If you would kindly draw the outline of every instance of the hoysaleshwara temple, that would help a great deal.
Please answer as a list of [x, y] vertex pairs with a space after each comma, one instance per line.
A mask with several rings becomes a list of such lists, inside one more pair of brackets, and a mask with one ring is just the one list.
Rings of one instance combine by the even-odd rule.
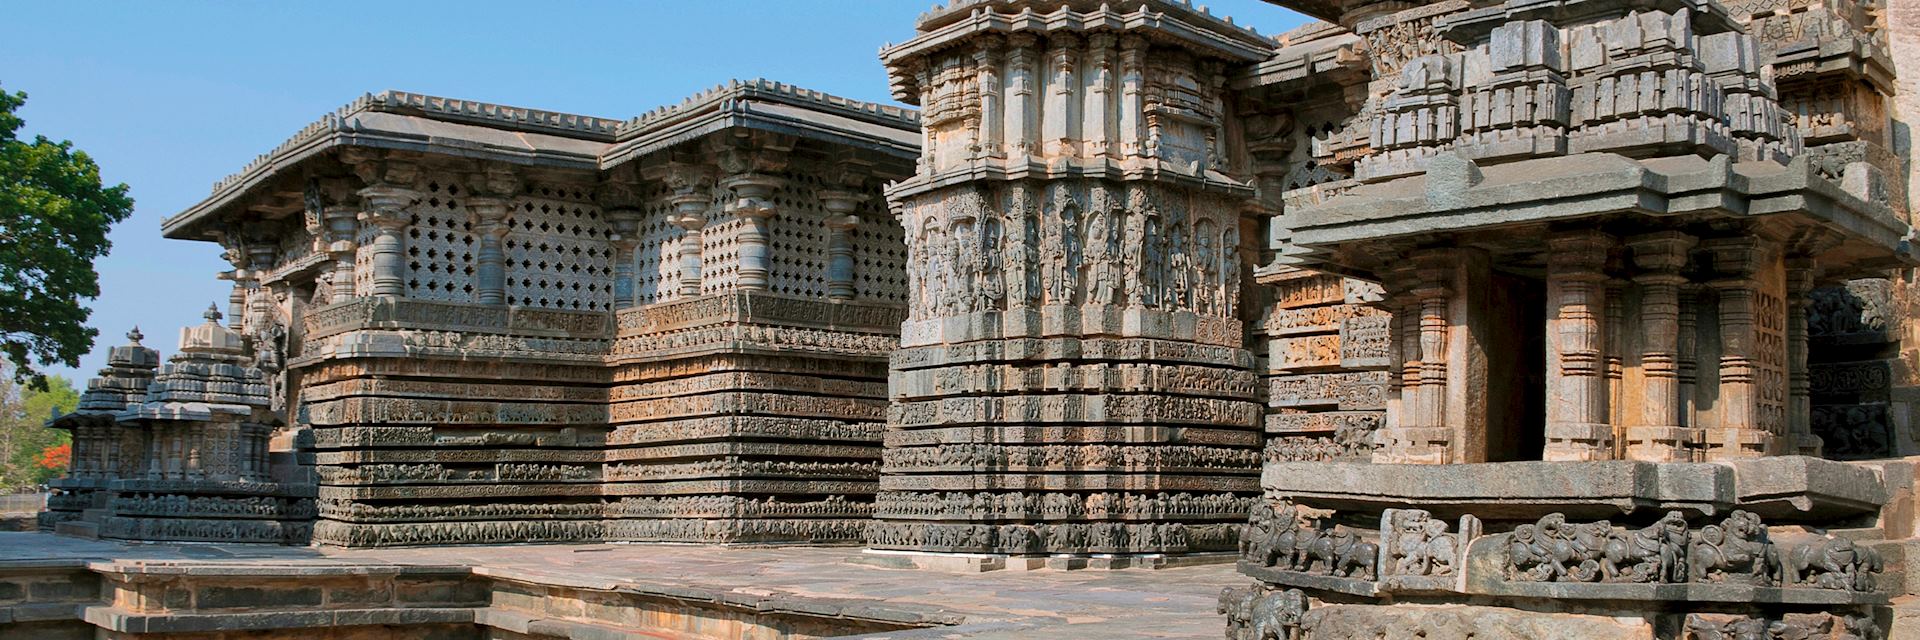
[[137, 639], [1038, 638], [1800, 640], [1920, 639], [1920, 428], [1920, 252], [1913, 246], [1913, 126], [1919, 114], [1920, 10], [1903, 0], [1274, 0], [1319, 21], [1275, 37], [1171, 0], [959, 0], [933, 8], [879, 53], [898, 107], [853, 101], [769, 80], [737, 81], [626, 121], [391, 91], [364, 96], [298, 131], [163, 224], [165, 236], [225, 252], [233, 290], [163, 358], [136, 329], [87, 387], [78, 410], [48, 422], [73, 434], [73, 462], [32, 532], [0, 535], [0, 637]]

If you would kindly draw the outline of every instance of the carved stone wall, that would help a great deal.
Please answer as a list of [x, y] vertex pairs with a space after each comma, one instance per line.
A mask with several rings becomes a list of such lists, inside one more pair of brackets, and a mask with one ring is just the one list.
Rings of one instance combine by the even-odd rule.
[[[231, 334], [251, 363], [245, 389], [291, 426], [277, 433], [222, 423], [193, 431], [222, 446], [172, 457], [222, 463], [229, 439], [260, 445], [249, 483], [285, 477], [287, 486], [219, 483], [220, 494], [152, 483], [122, 450], [150, 446], [151, 438], [123, 438], [108, 413], [139, 402], [148, 385], [168, 389], [173, 364], [154, 377], [151, 352], [131, 347], [90, 387], [88, 412], [69, 419], [84, 453], [46, 520], [51, 527], [111, 508], [104, 533], [126, 538], [306, 541], [352, 546], [541, 542], [850, 543], [859, 539], [876, 490], [885, 406], [885, 357], [897, 344], [907, 281], [903, 237], [881, 208], [880, 184], [907, 175], [916, 114], [764, 81], [732, 83], [625, 122], [393, 92], [362, 98], [315, 124], [217, 188], [212, 198], [168, 222], [168, 235], [219, 241], [232, 265]], [[275, 538], [259, 525], [238, 534], [168, 515], [262, 524], [284, 521], [293, 533]], [[414, 139], [421, 128], [444, 133], [423, 147]], [[129, 476], [147, 483], [109, 493]], [[172, 443], [171, 425], [153, 431]], [[284, 450], [267, 453], [268, 436]]]
[[[915, 39], [883, 51], [899, 98], [923, 106], [925, 145], [918, 174], [888, 191], [909, 249], [908, 315], [892, 363], [892, 396], [877, 512], [866, 539], [872, 548], [937, 552], [1138, 554], [1213, 551], [1231, 547], [1259, 459], [1261, 412], [1243, 320], [1252, 226], [1241, 218], [1252, 192], [1228, 161], [1232, 98], [1225, 72], [1265, 54], [1263, 39], [1184, 5], [1136, 0], [1101, 6], [1047, 1], [993, 6], [956, 3], [923, 16]], [[1040, 31], [1015, 15], [1049, 14], [1062, 27]], [[1153, 39], [1134, 26], [1148, 16], [1172, 26]]]

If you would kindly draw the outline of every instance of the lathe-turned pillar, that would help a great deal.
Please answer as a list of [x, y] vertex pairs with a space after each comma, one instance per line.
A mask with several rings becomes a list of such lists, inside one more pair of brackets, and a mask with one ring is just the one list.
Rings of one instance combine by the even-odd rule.
[[1543, 459], [1552, 461], [1601, 460], [1613, 458], [1613, 428], [1608, 419], [1608, 398], [1604, 354], [1606, 289], [1603, 269], [1614, 238], [1598, 232], [1582, 231], [1555, 235], [1548, 240], [1547, 311], [1547, 403], [1546, 440]]
[[1489, 352], [1489, 344], [1502, 338], [1489, 332], [1501, 316], [1495, 304], [1489, 264], [1484, 251], [1446, 248], [1416, 251], [1403, 260], [1406, 266], [1391, 273], [1389, 308], [1396, 312], [1389, 345], [1400, 386], [1397, 400], [1389, 403], [1391, 417], [1381, 435], [1383, 446], [1374, 453], [1375, 462], [1411, 464], [1444, 464], [1488, 461], [1494, 444], [1489, 431], [1507, 429], [1509, 418], [1488, 411], [1503, 401], [1484, 384], [1491, 372], [1510, 368], [1510, 347], [1496, 345], [1495, 352]]
[[338, 303], [350, 300], [356, 296], [356, 265], [358, 217], [358, 210], [354, 206], [327, 206], [323, 211], [323, 219], [328, 236], [327, 253], [333, 260], [330, 276], [329, 290], [326, 300], [331, 303]]
[[1680, 374], [1681, 313], [1681, 290], [1687, 279], [1681, 272], [1688, 262], [1688, 251], [1697, 243], [1694, 237], [1678, 232], [1668, 231], [1632, 237], [1626, 241], [1633, 254], [1633, 265], [1640, 271], [1632, 280], [1640, 287], [1639, 326], [1641, 342], [1641, 413], [1638, 423], [1623, 429], [1627, 459], [1655, 462], [1684, 462], [1692, 460], [1698, 440], [1696, 431], [1687, 427], [1686, 405], [1682, 402]]
[[859, 220], [855, 212], [864, 195], [851, 192], [827, 190], [819, 193], [818, 197], [828, 212], [826, 223], [829, 235], [828, 241], [827, 293], [829, 299], [836, 301], [849, 301], [856, 297], [856, 265], [854, 257], [854, 248], [851, 235]]
[[614, 270], [615, 274], [614, 291], [615, 308], [620, 310], [636, 304], [634, 251], [638, 243], [638, 222], [642, 213], [630, 208], [607, 209], [606, 217], [614, 234], [610, 239], [615, 251]]
[[1716, 278], [1708, 284], [1718, 295], [1719, 370], [1716, 408], [1718, 425], [1705, 431], [1705, 458], [1710, 461], [1766, 456], [1779, 452], [1786, 411], [1786, 312], [1783, 276], [1776, 251], [1770, 243], [1751, 236], [1711, 239], [1702, 246], [1711, 252]]
[[476, 301], [481, 304], [496, 305], [506, 304], [506, 276], [504, 240], [511, 230], [508, 224], [509, 204], [505, 199], [486, 197], [471, 197], [464, 204], [473, 217], [475, 234], [480, 242], [476, 257]]
[[360, 190], [358, 194], [364, 199], [364, 208], [360, 215], [360, 220], [377, 228], [377, 234], [372, 241], [371, 279], [368, 294], [374, 296], [405, 296], [406, 263], [404, 230], [409, 221], [406, 209], [418, 200], [418, 193], [410, 189], [388, 186], [376, 186]]
[[768, 220], [776, 211], [772, 195], [781, 183], [779, 179], [758, 174], [745, 174], [729, 178], [721, 185], [732, 190], [735, 198], [725, 207], [728, 213], [739, 218], [743, 224], [736, 236], [738, 263], [736, 286], [741, 289], [764, 290], [769, 287], [771, 275], [771, 260], [767, 230]]
[[674, 210], [668, 221], [683, 231], [678, 250], [679, 265], [678, 282], [678, 296], [691, 297], [701, 295], [703, 284], [703, 230], [707, 222], [707, 213], [712, 199], [705, 193], [686, 193], [669, 198]]

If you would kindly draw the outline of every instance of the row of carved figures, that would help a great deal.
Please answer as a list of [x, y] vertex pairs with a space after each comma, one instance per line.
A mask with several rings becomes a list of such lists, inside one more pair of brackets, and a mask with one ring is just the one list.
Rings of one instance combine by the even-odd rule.
[[910, 237], [909, 290], [917, 293], [910, 301], [910, 318], [919, 319], [1041, 305], [1112, 305], [1232, 317], [1238, 307], [1242, 276], [1238, 224], [1201, 219], [1189, 225], [1182, 219], [1163, 220], [1155, 212], [1135, 206], [1083, 209], [1070, 199], [1043, 216], [1002, 217], [984, 210], [979, 218], [925, 219]]
[[[1275, 589], [1259, 585], [1224, 588], [1220, 594], [1216, 612], [1226, 618], [1226, 640], [1296, 640], [1321, 637], [1346, 638], [1426, 638], [1487, 637], [1472, 633], [1472, 626], [1459, 616], [1475, 616], [1473, 610], [1423, 609], [1403, 609], [1390, 616], [1376, 611], [1355, 611], [1365, 623], [1350, 617], [1320, 615], [1329, 609], [1316, 609], [1312, 600], [1300, 589]], [[1881, 640], [1885, 635], [1871, 612], [1841, 610], [1820, 612], [1761, 615], [1721, 613], [1689, 613], [1677, 621], [1677, 640]], [[1516, 628], [1492, 637], [1501, 638], [1529, 637]], [[1572, 633], [1563, 627], [1559, 633]]]
[[[1713, 583], [1873, 592], [1885, 562], [1878, 552], [1842, 537], [1813, 536], [1789, 547], [1770, 541], [1767, 527], [1751, 511], [1735, 510], [1721, 520], [1693, 529], [1681, 512], [1670, 512], [1653, 524], [1635, 529], [1618, 527], [1605, 520], [1576, 524], [1557, 512], [1499, 535], [1505, 562], [1503, 579], [1513, 582], [1616, 583]], [[1291, 504], [1262, 504], [1254, 509], [1239, 548], [1244, 560], [1256, 566], [1360, 580], [1456, 575], [1466, 561], [1466, 547], [1478, 534], [1479, 520], [1464, 516], [1457, 530], [1450, 532], [1447, 523], [1417, 509], [1390, 509], [1382, 514], [1380, 535], [1370, 536], [1344, 525], [1333, 525]]]
[[1606, 520], [1571, 525], [1562, 514], [1549, 514], [1533, 524], [1517, 526], [1507, 545], [1507, 573], [1510, 580], [1536, 582], [1729, 583], [1768, 586], [1805, 587], [1872, 592], [1885, 563], [1878, 552], [1841, 537], [1817, 537], [1785, 549], [1769, 540], [1767, 527], [1751, 512], [1736, 510], [1721, 521], [1691, 531], [1684, 515], [1672, 511], [1650, 526], [1632, 530], [1616, 527]]

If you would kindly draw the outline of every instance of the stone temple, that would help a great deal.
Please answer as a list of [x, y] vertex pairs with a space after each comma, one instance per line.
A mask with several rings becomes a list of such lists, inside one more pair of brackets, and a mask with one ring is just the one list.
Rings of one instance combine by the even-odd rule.
[[0, 534], [0, 636], [31, 638], [815, 638], [1218, 637], [1240, 640], [1600, 638], [1646, 640], [1920, 639], [1920, 430], [1920, 251], [1913, 245], [1913, 124], [1920, 120], [1920, 8], [1898, 0], [1274, 0], [1319, 20], [1275, 37], [1171, 0], [953, 0], [879, 52], [897, 108], [760, 80], [734, 83], [625, 121], [390, 91], [362, 97], [301, 130], [162, 225], [167, 237], [218, 244], [234, 291], [163, 360], [136, 328], [57, 427], [74, 434], [74, 462], [34, 533]]

